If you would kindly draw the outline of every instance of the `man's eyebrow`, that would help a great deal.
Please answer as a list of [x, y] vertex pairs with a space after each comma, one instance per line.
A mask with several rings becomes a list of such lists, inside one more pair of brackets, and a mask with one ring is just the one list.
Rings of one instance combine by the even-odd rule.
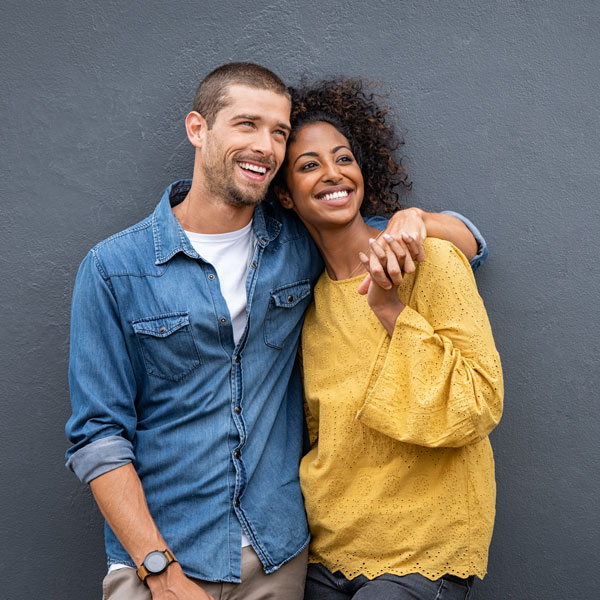
[[[263, 120], [261, 116], [257, 115], [247, 114], [239, 114], [231, 118], [231, 121], [235, 121], [241, 119], [251, 121], [259, 121]], [[281, 122], [276, 124], [276, 126], [289, 132], [291, 131], [291, 126], [285, 123]]]
[[[306, 152], [301, 154], [295, 159], [293, 164], [295, 164], [301, 157], [306, 156], [318, 157], [320, 155], [316, 152]], [[346, 149], [350, 151], [352, 150], [347, 146], [345, 145], [340, 145], [335, 147], [331, 150], [331, 154], [335, 154], [336, 153], [341, 149]]]

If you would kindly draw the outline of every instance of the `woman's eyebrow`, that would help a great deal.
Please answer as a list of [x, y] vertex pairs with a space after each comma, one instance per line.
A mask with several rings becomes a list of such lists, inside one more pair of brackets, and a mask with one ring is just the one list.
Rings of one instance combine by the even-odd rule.
[[317, 157], [320, 155], [316, 152], [306, 152], [297, 156], [297, 158], [295, 159], [293, 164], [295, 164], [298, 160], [304, 156], [308, 156]]
[[[306, 152], [301, 154], [295, 159], [293, 164], [295, 164], [301, 157], [306, 156], [318, 157], [320, 155], [316, 152]], [[331, 150], [331, 154], [335, 154], [337, 152], [341, 149], [346, 149], [350, 151], [352, 150], [347, 146], [345, 145], [340, 145], [335, 147]]]

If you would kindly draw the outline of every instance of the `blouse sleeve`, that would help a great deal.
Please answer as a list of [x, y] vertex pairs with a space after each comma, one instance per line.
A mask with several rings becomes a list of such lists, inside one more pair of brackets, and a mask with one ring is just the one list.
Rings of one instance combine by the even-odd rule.
[[500, 360], [495, 347], [488, 318], [467, 260], [455, 247], [445, 241], [429, 239], [426, 243], [426, 261], [419, 266], [410, 301], [399, 316], [381, 370], [368, 384], [366, 399], [356, 416], [362, 423], [400, 441], [430, 447], [456, 447], [474, 443], [485, 438], [498, 423], [502, 414], [503, 386]]

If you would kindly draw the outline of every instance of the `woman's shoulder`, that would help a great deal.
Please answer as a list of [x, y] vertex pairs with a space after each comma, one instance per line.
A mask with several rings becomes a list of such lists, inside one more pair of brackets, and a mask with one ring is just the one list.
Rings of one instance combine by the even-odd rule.
[[425, 257], [425, 261], [418, 265], [418, 270], [420, 275], [432, 275], [441, 271], [449, 275], [453, 276], [466, 271], [471, 278], [472, 276], [472, 269], [468, 260], [465, 256], [458, 248], [448, 241], [432, 237], [428, 237], [424, 242]]

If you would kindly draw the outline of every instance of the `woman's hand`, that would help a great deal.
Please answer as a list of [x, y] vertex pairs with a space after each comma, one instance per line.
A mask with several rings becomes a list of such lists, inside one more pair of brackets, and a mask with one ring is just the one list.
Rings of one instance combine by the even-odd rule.
[[402, 281], [402, 273], [411, 273], [415, 271], [415, 263], [424, 260], [423, 242], [417, 240], [403, 231], [398, 239], [390, 235], [385, 231], [377, 240], [378, 254], [374, 250], [373, 244], [368, 261], [369, 267], [362, 261], [369, 274], [361, 284], [358, 290], [359, 294], [363, 295], [367, 293], [371, 278], [385, 289], [389, 289], [393, 286], [398, 286]]
[[[389, 265], [386, 252], [376, 240], [371, 239], [369, 243], [371, 248], [370, 258], [361, 252], [359, 257], [368, 274], [365, 280], [369, 279], [368, 286], [364, 289], [364, 280], [359, 289], [359, 293], [366, 294], [369, 305], [391, 337], [393, 333], [396, 321], [405, 306], [398, 298], [398, 285], [402, 279], [401, 273], [394, 272], [395, 277], [399, 276], [399, 281], [386, 288], [378, 284], [373, 273], [389, 272]], [[387, 242], [391, 246], [398, 245], [396, 241], [391, 238]]]

